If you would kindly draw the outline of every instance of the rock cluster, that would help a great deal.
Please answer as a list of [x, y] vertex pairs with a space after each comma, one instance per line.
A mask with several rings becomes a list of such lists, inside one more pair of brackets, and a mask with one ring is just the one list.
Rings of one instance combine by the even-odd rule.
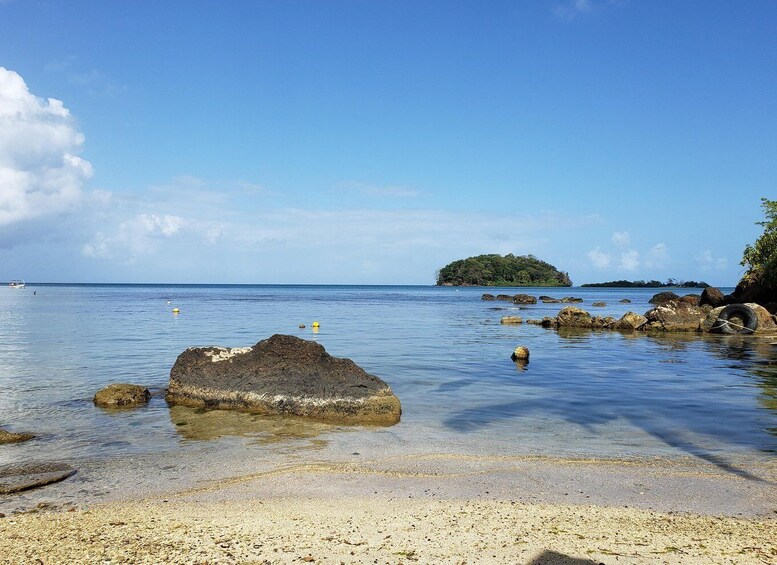
[[401, 413], [400, 403], [387, 384], [378, 377], [368, 374], [351, 360], [331, 357], [320, 344], [288, 335], [274, 335], [251, 347], [241, 348], [208, 347], [187, 349], [177, 359], [171, 371], [166, 401], [172, 404], [224, 409], [238, 409], [262, 414], [295, 415], [344, 424], [363, 424], [392, 425], [399, 421]]

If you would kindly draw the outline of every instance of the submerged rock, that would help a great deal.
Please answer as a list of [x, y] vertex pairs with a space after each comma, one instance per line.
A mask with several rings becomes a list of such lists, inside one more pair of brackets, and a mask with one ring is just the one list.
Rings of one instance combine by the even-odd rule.
[[172, 404], [224, 409], [240, 409], [262, 414], [298, 415], [336, 423], [393, 425], [399, 421], [401, 413], [400, 403], [387, 384], [378, 377], [368, 374], [351, 360], [331, 357], [321, 345], [292, 336], [277, 334], [250, 347], [242, 348], [209, 347], [188, 349], [179, 356], [172, 369], [166, 400]]
[[33, 439], [36, 435], [29, 433], [16, 433], [7, 431], [3, 429], [0, 429], [0, 444], [17, 443], [27, 441]]
[[496, 297], [492, 294], [486, 293], [482, 295], [481, 299], [487, 301], [492, 301], [496, 299]]
[[62, 463], [25, 463], [8, 465], [0, 467], [0, 494], [9, 494], [31, 489], [64, 480], [76, 473], [76, 469]]
[[599, 301], [597, 302], [592, 303], [593, 308], [594, 307], [605, 307], [607, 306], [606, 302]]
[[123, 383], [119, 384], [112, 384], [97, 392], [94, 397], [93, 401], [97, 406], [113, 408], [119, 407], [124, 408], [132, 407], [146, 404], [150, 398], [150, 393], [148, 389], [140, 385], [126, 384]]
[[533, 296], [525, 294], [517, 294], [512, 297], [512, 302], [518, 304], [537, 304], [537, 298]]
[[500, 323], [503, 324], [521, 324], [522, 322], [522, 318], [518, 316], [505, 316], [501, 318]]

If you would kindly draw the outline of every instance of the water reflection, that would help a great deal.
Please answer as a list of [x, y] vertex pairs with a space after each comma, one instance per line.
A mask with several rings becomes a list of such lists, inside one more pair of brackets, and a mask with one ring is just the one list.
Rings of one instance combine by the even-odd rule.
[[[210, 410], [175, 405], [170, 407], [169, 414], [175, 430], [183, 439], [197, 441], [212, 440], [227, 436], [236, 436], [251, 437], [255, 439], [255, 443], [264, 445], [296, 440], [311, 440], [319, 436], [339, 431], [347, 431], [344, 427], [288, 416], [262, 416], [245, 412], [226, 410]], [[312, 445], [323, 446], [327, 444], [327, 440], [320, 439]]]

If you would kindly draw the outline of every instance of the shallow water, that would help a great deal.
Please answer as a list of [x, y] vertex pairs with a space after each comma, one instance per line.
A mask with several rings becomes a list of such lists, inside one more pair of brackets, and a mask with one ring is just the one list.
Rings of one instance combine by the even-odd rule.
[[[0, 446], [0, 463], [54, 459], [80, 464], [159, 455], [156, 472], [164, 474], [163, 461], [195, 454], [199, 457], [310, 457], [311, 453], [379, 452], [384, 454], [467, 453], [502, 455], [538, 454], [565, 457], [639, 458], [692, 456], [716, 463], [773, 459], [777, 442], [777, 339], [730, 336], [671, 335], [658, 337], [605, 331], [555, 331], [529, 325], [500, 325], [501, 316], [518, 314], [527, 319], [556, 314], [565, 304], [518, 305], [480, 300], [481, 293], [498, 290], [477, 288], [315, 286], [171, 286], [105, 285], [53, 286], [28, 284], [26, 290], [0, 289], [0, 428], [37, 433], [38, 439], [21, 444]], [[162, 398], [172, 364], [185, 347], [206, 345], [247, 346], [278, 332], [318, 340], [332, 355], [349, 358], [390, 384], [404, 407], [401, 424], [386, 429], [350, 428], [293, 420], [168, 407]], [[583, 297], [582, 307], [595, 314], [619, 316], [629, 310], [644, 314], [656, 289], [541, 289], [497, 289], [506, 293]], [[93, 393], [113, 381], [147, 385], [154, 395], [147, 408], [113, 411], [94, 407]], [[522, 368], [509, 359], [517, 344], [531, 349], [530, 363]], [[322, 325], [316, 334], [310, 326], [315, 319]], [[596, 300], [607, 302], [606, 308], [591, 307]]]

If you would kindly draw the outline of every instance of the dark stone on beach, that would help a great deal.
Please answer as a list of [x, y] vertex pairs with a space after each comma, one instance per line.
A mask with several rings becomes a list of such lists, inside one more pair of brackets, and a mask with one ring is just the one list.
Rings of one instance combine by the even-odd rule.
[[725, 305], [726, 301], [726, 297], [718, 288], [712, 287], [708, 287], [703, 290], [699, 301], [699, 305], [709, 305], [715, 308]]
[[7, 431], [3, 429], [0, 429], [0, 444], [17, 443], [27, 441], [33, 439], [36, 435], [29, 433], [16, 433]]
[[387, 384], [378, 377], [368, 374], [351, 360], [331, 357], [320, 344], [292, 336], [276, 334], [248, 348], [205, 347], [188, 349], [179, 355], [171, 371], [169, 387], [166, 398], [169, 403], [200, 407], [223, 409], [235, 409], [270, 415], [295, 415], [344, 424], [364, 424], [393, 425], [399, 421], [401, 413], [400, 403]]
[[146, 404], [150, 398], [150, 393], [148, 389], [140, 385], [126, 384], [112, 384], [97, 392], [94, 397], [93, 402], [98, 406], [110, 408], [128, 408]]
[[631, 331], [638, 330], [648, 322], [647, 317], [631, 312], [627, 312], [614, 324], [614, 328], [620, 330]]
[[605, 307], [608, 305], [604, 302], [595, 302], [591, 304], [594, 307]]
[[76, 473], [75, 469], [65, 464], [57, 463], [25, 463], [7, 465], [0, 467], [0, 494], [9, 494], [31, 489], [64, 480]]
[[512, 302], [518, 304], [537, 304], [537, 298], [533, 296], [525, 294], [517, 294], [512, 297]]
[[664, 291], [656, 294], [650, 299], [649, 304], [660, 304], [671, 301], [677, 301], [680, 297], [676, 293], [669, 291]]
[[648, 321], [643, 329], [672, 332], [689, 331], [701, 331], [701, 325], [704, 320], [711, 309], [711, 306], [695, 306], [679, 300], [675, 300], [660, 304], [644, 314]]
[[481, 298], [482, 300], [491, 301], [495, 300], [496, 298], [493, 294], [484, 293]]

